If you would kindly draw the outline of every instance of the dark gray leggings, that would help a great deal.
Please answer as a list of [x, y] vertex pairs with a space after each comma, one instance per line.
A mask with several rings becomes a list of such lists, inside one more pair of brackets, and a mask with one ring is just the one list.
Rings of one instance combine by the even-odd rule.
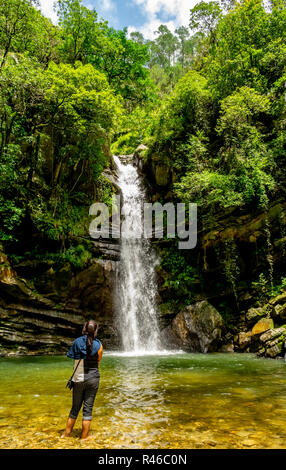
[[73, 398], [72, 407], [69, 416], [71, 418], [76, 419], [83, 403], [83, 420], [92, 420], [92, 411], [95, 398], [98, 390], [99, 384], [99, 377], [95, 377], [87, 381], [81, 382], [75, 382], [73, 389]]

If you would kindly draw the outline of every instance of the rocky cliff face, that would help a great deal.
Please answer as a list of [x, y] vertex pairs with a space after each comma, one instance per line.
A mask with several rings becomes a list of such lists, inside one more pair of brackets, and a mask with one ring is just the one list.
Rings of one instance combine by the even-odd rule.
[[[74, 272], [69, 264], [57, 272], [53, 267], [32, 260], [19, 266], [19, 273], [12, 269], [5, 254], [1, 252], [0, 259], [0, 355], [29, 354], [43, 354], [65, 353], [75, 337], [81, 334], [83, 323], [89, 318], [96, 318], [100, 325], [99, 336], [107, 349], [114, 349], [117, 345], [117, 333], [115, 327], [113, 299], [113, 292], [116, 273], [116, 260], [95, 259], [84, 269], [78, 273]], [[32, 272], [38, 274], [32, 283], [30, 278]]]

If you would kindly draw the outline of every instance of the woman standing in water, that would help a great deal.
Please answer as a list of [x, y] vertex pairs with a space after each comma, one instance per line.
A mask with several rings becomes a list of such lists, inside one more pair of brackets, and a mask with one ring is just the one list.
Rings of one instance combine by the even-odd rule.
[[96, 338], [98, 327], [95, 321], [89, 320], [83, 327], [82, 336], [76, 338], [67, 355], [74, 360], [74, 368], [75, 372], [73, 378], [73, 394], [72, 407], [68, 419], [65, 432], [61, 437], [69, 437], [72, 431], [82, 405], [83, 403], [83, 411], [82, 430], [81, 439], [87, 439], [92, 418], [92, 411], [95, 398], [98, 390], [100, 377], [98, 366], [102, 356], [103, 347], [100, 341]]

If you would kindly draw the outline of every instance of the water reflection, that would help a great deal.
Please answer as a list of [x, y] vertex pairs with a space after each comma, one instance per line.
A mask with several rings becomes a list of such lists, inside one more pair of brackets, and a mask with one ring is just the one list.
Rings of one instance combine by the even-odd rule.
[[164, 388], [161, 387], [160, 368], [160, 362], [159, 358], [154, 357], [149, 360], [143, 357], [125, 357], [122, 361], [122, 357], [113, 359], [113, 366], [116, 373], [116, 381], [112, 380], [112, 376], [107, 375], [104, 381], [104, 398], [108, 404], [108, 407], [113, 410], [112, 422], [115, 426], [120, 428], [127, 441], [129, 440], [133, 444], [148, 442], [158, 434], [158, 429], [169, 417], [164, 412]]
[[279, 361], [258, 359], [251, 355], [225, 354], [180, 354], [167, 356], [128, 357], [107, 355], [102, 360], [100, 388], [96, 400], [92, 427], [94, 439], [86, 443], [79, 443], [80, 418], [73, 437], [63, 442], [59, 436], [64, 426], [71, 403], [71, 393], [65, 389], [66, 378], [70, 375], [71, 363], [65, 357], [0, 359], [0, 437], [1, 447], [58, 448], [94, 447], [99, 448], [214, 448], [285, 448], [286, 426], [286, 363]]

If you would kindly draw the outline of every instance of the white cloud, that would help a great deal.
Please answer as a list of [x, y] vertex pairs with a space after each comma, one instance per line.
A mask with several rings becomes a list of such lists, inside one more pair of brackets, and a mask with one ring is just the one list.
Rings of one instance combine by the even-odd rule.
[[57, 16], [53, 8], [55, 0], [40, 0], [40, 8], [43, 15], [51, 19], [53, 23], [57, 23]]
[[155, 17], [151, 20], [145, 23], [140, 27], [138, 28], [131, 26], [128, 27], [128, 34], [130, 35], [131, 32], [137, 31], [141, 32], [146, 39], [152, 39], [157, 36], [153, 32], [157, 31], [160, 25], [163, 24], [167, 26], [171, 32], [175, 33], [174, 32], [176, 28], [175, 22], [173, 21], [163, 22], [165, 21], [160, 20]]
[[116, 10], [116, 4], [111, 0], [101, 0], [99, 3], [99, 4], [101, 8], [104, 12], [111, 12]]
[[117, 6], [114, 0], [97, 0], [97, 1], [93, 3], [93, 8], [95, 8], [98, 13], [99, 17], [104, 19], [105, 21], [108, 17], [108, 21], [112, 21], [112, 22], [115, 26], [118, 22], [117, 13]]
[[[141, 8], [148, 19], [143, 25], [137, 28], [131, 25], [127, 31], [131, 32], [136, 30], [141, 32], [146, 38], [151, 39], [155, 38], [154, 31], [162, 24], [166, 25], [173, 32], [179, 26], [183, 25], [188, 27], [190, 15], [190, 9], [200, 1], [198, 0], [132, 0], [134, 4]], [[168, 21], [164, 21], [164, 17], [167, 17], [171, 15], [174, 19]]]

